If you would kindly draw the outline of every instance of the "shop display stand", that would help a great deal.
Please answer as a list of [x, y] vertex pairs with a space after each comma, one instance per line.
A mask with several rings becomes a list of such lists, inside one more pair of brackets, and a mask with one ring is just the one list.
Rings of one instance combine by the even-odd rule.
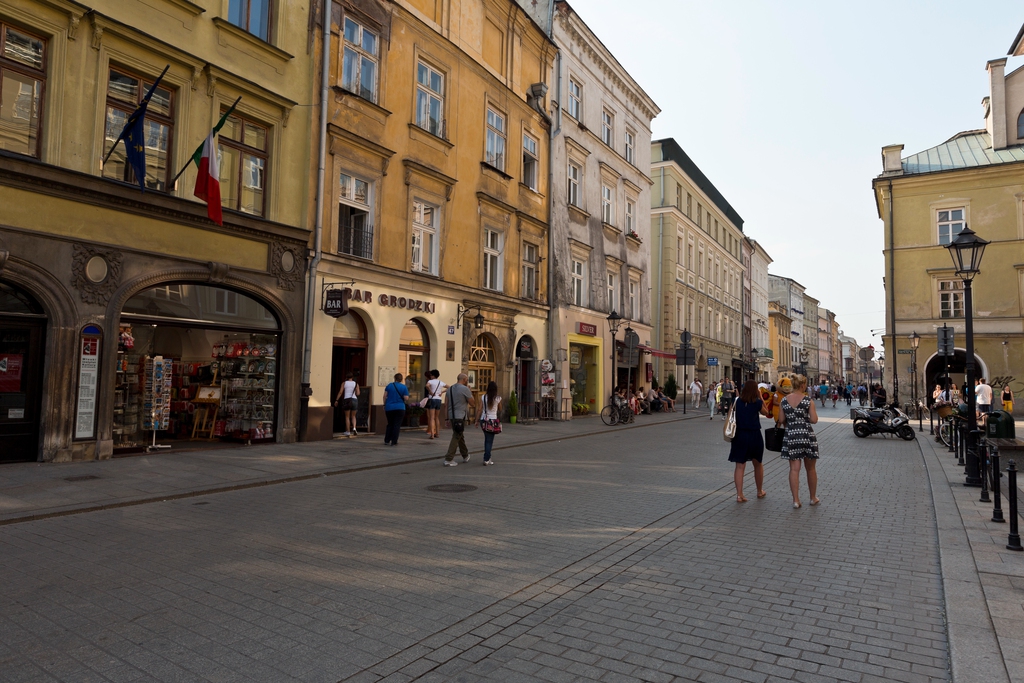
[[[192, 401], [198, 407], [196, 415], [194, 417], [194, 424], [192, 434], [192, 439], [201, 438], [206, 438], [211, 441], [215, 438], [215, 429], [220, 406], [220, 398], [204, 398], [198, 397]], [[210, 387], [217, 389], [219, 394], [220, 386]]]
[[152, 431], [152, 444], [146, 447], [147, 452], [172, 448], [167, 444], [156, 444], [157, 431], [167, 431], [169, 423], [169, 399], [171, 394], [173, 361], [158, 355], [145, 360], [144, 406], [149, 406], [149, 418], [142, 427]]

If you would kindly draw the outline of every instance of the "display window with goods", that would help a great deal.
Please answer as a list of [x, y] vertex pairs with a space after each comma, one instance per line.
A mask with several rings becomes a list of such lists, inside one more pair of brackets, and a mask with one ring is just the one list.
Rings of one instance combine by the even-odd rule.
[[269, 308], [250, 296], [229, 289], [189, 283], [173, 283], [147, 289], [128, 300], [123, 309], [119, 327], [112, 426], [115, 455], [138, 451], [153, 443], [181, 447], [191, 443], [206, 445], [211, 441], [246, 442], [274, 441], [277, 422], [281, 336], [279, 320]]

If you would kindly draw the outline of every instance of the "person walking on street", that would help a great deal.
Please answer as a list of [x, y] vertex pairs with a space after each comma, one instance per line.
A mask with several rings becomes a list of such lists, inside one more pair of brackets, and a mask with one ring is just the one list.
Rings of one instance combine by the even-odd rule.
[[815, 405], [805, 393], [807, 384], [806, 378], [798, 374], [794, 379], [794, 390], [782, 402], [782, 419], [785, 430], [780, 457], [790, 461], [789, 481], [795, 510], [802, 507], [799, 496], [799, 486], [801, 462], [805, 468], [811, 506], [818, 505], [820, 501], [816, 494], [817, 483], [816, 462], [819, 456], [818, 444], [812, 427], [818, 420]]
[[818, 395], [821, 401], [822, 407], [826, 407], [826, 401], [829, 395], [829, 388], [826, 383], [822, 382], [818, 388]]
[[399, 437], [401, 426], [405, 418], [406, 404], [409, 394], [408, 388], [403, 382], [403, 377], [402, 373], [395, 373], [394, 381], [387, 386], [384, 391], [385, 397], [384, 405], [387, 424], [384, 441], [385, 444], [396, 445]]
[[975, 389], [977, 408], [977, 412], [982, 415], [986, 415], [991, 413], [992, 408], [993, 392], [991, 386], [987, 384], [986, 379], [983, 377], [977, 380], [977, 385]]
[[1012, 414], [1013, 410], [1014, 397], [1009, 385], [1004, 385], [1002, 391], [1001, 395], [1002, 409], [1007, 412]]
[[484, 445], [483, 466], [494, 465], [491, 455], [492, 448], [495, 435], [501, 431], [501, 425], [499, 415], [501, 400], [496, 382], [492, 380], [488, 384], [486, 392], [479, 397], [478, 413], [480, 417], [479, 423], [484, 433]]
[[873, 394], [873, 402], [875, 408], [884, 408], [887, 400], [887, 393], [883, 385], [880, 384], [875, 387]]
[[695, 378], [691, 383], [689, 387], [693, 408], [699, 408], [699, 404], [703, 393], [703, 387], [700, 381]]
[[764, 449], [764, 444], [760, 422], [760, 415], [770, 416], [770, 412], [760, 397], [756, 382], [750, 380], [745, 383], [738, 399], [732, 404], [736, 422], [736, 433], [731, 442], [729, 461], [735, 463], [734, 478], [738, 503], [748, 502], [743, 493], [743, 481], [746, 462], [753, 462], [754, 475], [758, 498], [763, 498], [767, 495], [763, 488], [764, 469], [762, 464]]
[[469, 407], [473, 400], [472, 392], [468, 386], [468, 374], [460, 373], [457, 379], [457, 383], [448, 389], [446, 415], [451, 422], [452, 436], [444, 462], [444, 466], [455, 466], [459, 464], [454, 461], [456, 449], [460, 451], [464, 463], [471, 458], [465, 442], [465, 423], [468, 418]]
[[426, 409], [427, 419], [428, 423], [427, 428], [427, 432], [430, 439], [435, 439], [439, 437], [440, 416], [446, 384], [439, 379], [441, 373], [436, 369], [428, 372], [429, 379], [426, 384], [426, 394], [427, 398]]
[[354, 381], [352, 372], [347, 372], [345, 381], [342, 384], [333, 404], [336, 408], [340, 401], [343, 412], [345, 430], [342, 435], [351, 438], [356, 436], [356, 413], [358, 406], [359, 387], [357, 382]]
[[717, 385], [715, 381], [711, 381], [708, 387], [707, 394], [707, 404], [710, 414], [710, 418], [713, 418], [715, 407], [715, 397], [717, 393]]

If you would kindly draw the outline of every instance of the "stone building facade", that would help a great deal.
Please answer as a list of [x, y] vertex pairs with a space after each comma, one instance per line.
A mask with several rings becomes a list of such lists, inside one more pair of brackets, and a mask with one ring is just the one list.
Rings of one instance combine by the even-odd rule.
[[660, 276], [655, 282], [656, 313], [662, 333], [659, 342], [663, 351], [673, 351], [678, 344], [680, 332], [686, 329], [693, 335], [692, 344], [696, 351], [696, 375], [706, 384], [728, 377], [736, 381], [741, 380], [744, 364], [742, 349], [742, 260], [743, 220], [723, 196], [673, 138], [652, 142], [652, 233], [657, 234], [661, 245], [659, 252]]
[[[179, 448], [216, 439], [239, 442], [295, 440], [297, 428], [304, 268], [306, 261], [306, 179], [309, 166], [309, 121], [302, 104], [310, 103], [312, 74], [306, 51], [308, 10], [285, 5], [272, 16], [242, 21], [228, 14], [228, 3], [88, 1], [8, 0], [0, 5], [0, 63], [5, 73], [0, 112], [0, 302], [0, 460], [61, 461], [104, 458], [157, 445]], [[239, 96], [239, 104], [220, 136], [223, 227], [208, 220], [206, 207], [192, 195], [197, 168], [188, 161], [215, 124]], [[123, 142], [103, 164], [125, 122], [166, 66], [166, 73], [150, 103], [143, 143], [147, 157], [144, 194], [126, 162]], [[201, 385], [217, 395], [216, 417], [210, 392], [206, 404], [194, 402]], [[203, 415], [210, 419], [201, 442], [191, 441]], [[176, 184], [174, 172], [188, 166]]]

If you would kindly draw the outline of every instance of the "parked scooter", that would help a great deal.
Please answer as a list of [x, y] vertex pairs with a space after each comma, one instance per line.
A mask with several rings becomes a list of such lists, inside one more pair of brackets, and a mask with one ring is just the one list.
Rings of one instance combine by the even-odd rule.
[[864, 438], [873, 434], [894, 434], [900, 438], [908, 441], [916, 439], [916, 433], [910, 425], [910, 418], [895, 403], [885, 408], [879, 409], [858, 408], [854, 410], [854, 416], [853, 429], [856, 436]]

